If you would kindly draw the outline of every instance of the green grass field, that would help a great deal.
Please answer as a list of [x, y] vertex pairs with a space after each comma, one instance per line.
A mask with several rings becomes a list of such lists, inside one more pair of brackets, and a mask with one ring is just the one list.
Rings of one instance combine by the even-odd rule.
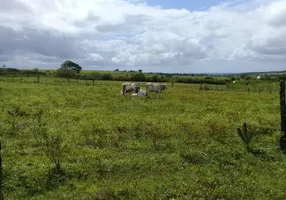
[[[189, 84], [176, 84], [162, 93], [160, 98], [152, 94], [150, 98], [129, 98], [120, 95], [121, 82], [109, 81], [96, 81], [96, 85], [72, 84], [54, 84], [53, 80], [45, 84], [29, 83], [5, 79], [0, 82], [0, 116], [3, 168], [3, 188], [5, 199], [116, 199], [262, 199], [286, 199], [286, 159], [279, 149], [280, 127], [280, 118], [278, 88], [272, 92], [250, 93], [243, 91], [231, 91], [201, 90]], [[247, 123], [249, 130], [255, 134], [250, 144], [252, 151], [248, 153], [236, 130], [243, 122]], [[57, 160], [60, 164], [60, 170], [54, 169]]]

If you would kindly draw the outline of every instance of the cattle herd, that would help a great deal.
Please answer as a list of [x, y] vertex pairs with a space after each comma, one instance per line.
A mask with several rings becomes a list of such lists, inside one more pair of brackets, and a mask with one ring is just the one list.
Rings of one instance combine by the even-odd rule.
[[121, 95], [131, 94], [131, 96], [148, 96], [148, 94], [149, 92], [160, 93], [167, 89], [167, 85], [164, 83], [146, 83], [145, 88], [145, 90], [141, 90], [142, 83], [136, 83], [126, 82], [122, 84], [122, 85]]

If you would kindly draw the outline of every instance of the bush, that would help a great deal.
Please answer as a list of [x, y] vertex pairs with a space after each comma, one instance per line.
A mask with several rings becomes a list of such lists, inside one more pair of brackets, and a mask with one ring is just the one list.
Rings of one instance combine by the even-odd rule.
[[41, 72], [34, 70], [23, 70], [22, 69], [21, 74], [30, 76], [45, 75], [47, 74], [45, 72]]
[[6, 69], [4, 68], [0, 68], [0, 75], [7, 75], [8, 73]]
[[142, 73], [134, 73], [136, 74], [132, 74], [130, 80], [133, 81], [145, 81], [146, 79], [145, 75]]
[[58, 76], [64, 78], [74, 78], [75, 76], [75, 72], [72, 70], [65, 68], [61, 68], [59, 69], [58, 69], [56, 73], [57, 75]]
[[98, 72], [94, 72], [90, 74], [89, 77], [90, 79], [95, 80], [101, 80], [102, 78], [100, 73]]
[[184, 83], [199, 84], [209, 84], [220, 85], [224, 85], [226, 84], [226, 80], [222, 80], [210, 79], [200, 79], [184, 78], [177, 78], [177, 82], [180, 83]]
[[110, 74], [105, 74], [101, 75], [102, 80], [112, 80], [112, 75]]

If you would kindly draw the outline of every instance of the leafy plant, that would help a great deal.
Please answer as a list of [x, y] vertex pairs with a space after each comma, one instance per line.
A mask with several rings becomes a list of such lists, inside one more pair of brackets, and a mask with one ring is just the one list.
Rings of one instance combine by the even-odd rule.
[[253, 136], [253, 133], [248, 132], [247, 125], [245, 121], [242, 126], [242, 130], [241, 128], [237, 128], [237, 130], [238, 134], [244, 143], [245, 143], [247, 151], [248, 151], [249, 153], [250, 149], [249, 145]]
[[88, 145], [92, 146], [96, 148], [102, 148], [106, 145], [107, 141], [108, 130], [105, 127], [98, 124], [93, 124], [89, 127], [84, 127], [82, 132], [85, 139], [85, 143]]
[[10, 126], [10, 130], [9, 131], [10, 135], [14, 135], [18, 134], [22, 127], [21, 128], [21, 123], [20, 123], [23, 117], [27, 117], [30, 115], [21, 109], [19, 105], [16, 106], [12, 107], [11, 109], [7, 111], [8, 117], [8, 121], [7, 121]]
[[47, 130], [47, 123], [44, 119], [44, 111], [41, 107], [40, 109], [37, 109], [36, 112], [30, 115], [31, 117], [31, 122], [28, 127], [33, 134], [37, 137], [42, 134], [42, 135], [46, 134]]
[[42, 150], [49, 159], [54, 163], [55, 171], [56, 172], [61, 172], [62, 170], [61, 163], [67, 151], [67, 146], [68, 145], [64, 144], [64, 139], [61, 134], [61, 131], [55, 134], [47, 133], [41, 134], [42, 138], [40, 142], [41, 142]]

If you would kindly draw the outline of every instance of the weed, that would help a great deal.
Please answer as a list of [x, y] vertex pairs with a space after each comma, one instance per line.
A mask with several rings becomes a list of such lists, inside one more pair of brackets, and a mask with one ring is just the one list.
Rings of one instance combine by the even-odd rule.
[[239, 135], [241, 139], [245, 144], [247, 151], [250, 152], [250, 148], [249, 145], [253, 136], [253, 133], [248, 132], [247, 127], [247, 125], [245, 121], [242, 126], [242, 130], [241, 128], [237, 128], [238, 135]]

